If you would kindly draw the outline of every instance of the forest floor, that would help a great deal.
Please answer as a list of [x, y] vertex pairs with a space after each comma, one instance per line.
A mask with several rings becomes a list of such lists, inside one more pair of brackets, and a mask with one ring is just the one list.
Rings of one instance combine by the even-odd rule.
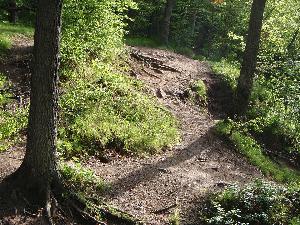
[[[153, 49], [141, 47], [133, 47], [129, 49], [133, 53], [129, 63], [132, 69], [132, 75], [144, 82], [149, 92], [157, 98], [159, 102], [167, 107], [179, 121], [182, 139], [180, 144], [171, 149], [166, 149], [160, 153], [153, 155], [138, 157], [119, 157], [111, 158], [106, 164], [95, 158], [90, 158], [84, 165], [96, 172], [110, 187], [103, 195], [104, 200], [109, 204], [138, 218], [147, 224], [158, 225], [169, 224], [169, 219], [176, 209], [180, 212], [180, 224], [199, 224], [198, 215], [206, 195], [214, 191], [220, 190], [228, 185], [233, 184], [244, 185], [262, 176], [258, 169], [248, 163], [246, 159], [216, 135], [213, 128], [217, 121], [225, 116], [230, 109], [232, 97], [228, 88], [211, 70], [209, 65], [166, 50]], [[5, 72], [14, 83], [16, 95], [21, 95], [24, 101], [28, 101], [28, 79], [25, 74], [28, 68], [24, 64], [28, 63], [28, 56], [32, 41], [25, 39], [16, 39], [8, 57], [0, 63], [0, 71]], [[24, 153], [24, 145], [20, 144], [0, 154], [0, 180], [15, 170], [21, 163]], [[198, 80], [203, 80], [208, 90], [208, 103], [204, 106], [200, 106], [191, 101], [188, 94], [192, 84]], [[30, 224], [30, 219], [18, 218], [12, 216], [0, 221], [0, 224]]]

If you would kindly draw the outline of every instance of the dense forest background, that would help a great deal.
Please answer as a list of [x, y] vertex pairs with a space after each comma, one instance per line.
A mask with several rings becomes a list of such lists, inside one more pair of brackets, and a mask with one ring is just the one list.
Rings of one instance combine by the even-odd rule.
[[[195, 60], [208, 62], [214, 74], [228, 86], [234, 100], [247, 39], [252, 1], [248, 0], [99, 0], [65, 0], [63, 8], [61, 54], [58, 149], [61, 160], [61, 171], [72, 187], [83, 190], [87, 188], [91, 193], [105, 185], [95, 177], [94, 173], [81, 165], [85, 158], [95, 156], [108, 161], [107, 150], [129, 155], [141, 155], [159, 153], [165, 148], [177, 145], [181, 141], [178, 121], [168, 110], [146, 91], [143, 82], [123, 74], [131, 74], [127, 60], [130, 54], [127, 46], [142, 46], [175, 52]], [[300, 5], [298, 0], [288, 0], [282, 1], [268, 0], [265, 8], [259, 53], [257, 59], [254, 82], [247, 111], [242, 115], [236, 115], [234, 101], [228, 102], [227, 112], [214, 127], [220, 137], [230, 143], [266, 176], [277, 183], [258, 181], [245, 188], [233, 186], [208, 198], [206, 208], [199, 215], [199, 221], [208, 224], [300, 224], [299, 172], [300, 160]], [[0, 69], [0, 152], [6, 151], [11, 147], [24, 142], [24, 131], [27, 125], [28, 107], [28, 90], [24, 87], [15, 88], [11, 80]], [[36, 0], [2, 0], [0, 4], [0, 59], [4, 62], [14, 44], [13, 39], [32, 39], [35, 20]], [[201, 103], [199, 107], [206, 108], [209, 100], [205, 83], [200, 82], [195, 89]], [[65, 161], [72, 160], [77, 162], [76, 166], [69, 166]], [[175, 212], [173, 224], [178, 224], [180, 219]], [[29, 53], [26, 57], [29, 68], [31, 61]]]

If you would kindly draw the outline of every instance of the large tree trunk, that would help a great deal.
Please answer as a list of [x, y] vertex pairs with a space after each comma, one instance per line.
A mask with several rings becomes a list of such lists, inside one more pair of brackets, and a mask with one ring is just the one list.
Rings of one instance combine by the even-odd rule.
[[267, 0], [253, 0], [249, 25], [248, 35], [247, 39], [246, 46], [241, 69], [240, 76], [238, 80], [238, 83], [235, 102], [236, 114], [240, 116], [245, 113], [249, 104], [250, 98], [251, 93], [253, 85], [253, 81], [257, 63], [257, 57], [259, 49], [261, 31], [263, 22], [263, 17], [266, 1]]
[[26, 154], [23, 163], [13, 178], [22, 182], [22, 179], [26, 179], [25, 191], [33, 193], [36, 200], [38, 200], [39, 204], [43, 204], [48, 201], [51, 186], [57, 181], [58, 177], [56, 155], [57, 118], [57, 103], [58, 93], [57, 88], [58, 78], [59, 56], [60, 29], [61, 25], [61, 14], [62, 0], [39, 0], [37, 10], [34, 51], [34, 68], [31, 81], [31, 102], [30, 107]]
[[161, 32], [161, 39], [162, 43], [167, 44], [168, 44], [169, 40], [170, 29], [170, 25], [172, 14], [172, 12], [176, 4], [176, 0], [167, 0], [167, 1], [164, 14], [162, 21]]

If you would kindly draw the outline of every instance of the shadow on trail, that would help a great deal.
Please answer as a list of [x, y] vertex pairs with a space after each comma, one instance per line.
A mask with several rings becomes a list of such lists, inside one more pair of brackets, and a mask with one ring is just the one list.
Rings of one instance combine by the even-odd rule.
[[30, 44], [19, 46], [15, 45], [9, 50], [8, 50], [6, 54], [0, 58], [0, 73], [7, 77], [9, 81], [13, 84], [8, 91], [11, 91], [16, 99], [22, 103], [22, 101], [29, 98], [30, 92], [30, 80], [32, 69], [31, 70], [32, 54], [33, 48]]
[[205, 151], [209, 148], [216, 142], [217, 138], [210, 129], [207, 133], [202, 136], [197, 140], [187, 147], [183, 149], [181, 149], [171, 157], [165, 159], [154, 164], [148, 164], [137, 170], [132, 172], [125, 177], [120, 179], [115, 182], [110, 184], [111, 190], [107, 193], [105, 193], [105, 197], [114, 198], [121, 195], [125, 192], [130, 190], [134, 188], [144, 181], [149, 181], [155, 179], [155, 177], [162, 173], [164, 173], [166, 169], [184, 162], [194, 157], [199, 157], [199, 160], [201, 160]]
[[226, 82], [219, 77], [221, 76], [211, 73], [206, 73], [204, 79], [204, 81], [207, 87], [208, 91], [207, 90], [208, 100], [208, 109], [210, 114], [216, 119], [224, 119], [231, 115], [233, 112], [234, 101], [233, 103], [234, 94], [233, 91], [230, 85]]

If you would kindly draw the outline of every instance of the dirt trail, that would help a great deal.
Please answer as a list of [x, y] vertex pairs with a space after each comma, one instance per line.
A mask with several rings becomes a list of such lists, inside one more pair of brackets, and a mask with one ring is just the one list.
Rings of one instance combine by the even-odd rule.
[[[32, 54], [33, 40], [30, 38], [22, 35], [20, 36], [15, 36], [13, 40], [13, 45], [6, 56], [0, 57], [0, 73], [4, 74], [13, 85], [8, 89], [12, 95], [13, 100], [9, 106], [7, 106], [7, 110], [11, 110], [13, 111], [19, 107], [23, 107], [29, 103], [30, 90], [29, 86], [29, 82], [31, 71], [30, 66], [30, 62], [32, 58]], [[0, 180], [14, 171], [21, 163], [23, 159], [24, 153], [24, 146], [25, 144], [24, 141], [16, 146], [12, 146], [9, 150], [4, 152], [0, 154]], [[22, 140], [26, 140], [23, 134], [22, 136]]]
[[[141, 158], [117, 158], [107, 163], [101, 163], [98, 159], [91, 158], [86, 164], [105, 180], [112, 188], [104, 194], [105, 200], [112, 205], [141, 219], [147, 224], [169, 224], [169, 217], [177, 207], [180, 211], [181, 224], [199, 224], [196, 217], [204, 197], [209, 191], [222, 188], [228, 184], [237, 183], [246, 183], [257, 177], [261, 176], [257, 169], [249, 164], [245, 159], [223, 143], [220, 139], [213, 134], [212, 129], [217, 119], [223, 116], [228, 107], [230, 99], [228, 91], [224, 89], [218, 78], [213, 75], [207, 63], [202, 63], [168, 51], [145, 48], [131, 48], [139, 57], [133, 57], [130, 63], [132, 68], [132, 75], [144, 81], [150, 92], [178, 118], [182, 135], [182, 143], [172, 149], [166, 150], [160, 154]], [[28, 40], [16, 39], [13, 49], [7, 59], [0, 61], [0, 71], [8, 75], [9, 79], [15, 83], [13, 93], [17, 96], [21, 96], [25, 105], [28, 100], [28, 75], [30, 71], [28, 67], [32, 42]], [[0, 179], [9, 174], [20, 165], [24, 154], [24, 147], [18, 146], [0, 154]], [[188, 100], [188, 91], [192, 83], [200, 78], [207, 84], [209, 99], [208, 110], [200, 107]]]
[[[86, 164], [111, 185], [111, 190], [104, 193], [105, 200], [112, 205], [140, 218], [147, 224], [169, 224], [169, 217], [176, 208], [180, 209], [181, 224], [199, 224], [197, 217], [198, 210], [205, 195], [211, 190], [222, 188], [229, 184], [238, 183], [243, 184], [261, 176], [258, 170], [252, 166], [242, 157], [213, 134], [212, 129], [218, 118], [225, 116], [221, 113], [226, 107], [226, 100], [223, 95], [229, 94], [221, 88], [220, 82], [212, 73], [207, 63], [196, 61], [168, 51], [145, 48], [131, 48], [135, 55], [131, 60], [132, 74], [139, 79], [144, 81], [150, 92], [158, 97], [159, 101], [169, 109], [178, 119], [181, 125], [182, 143], [174, 148], [157, 155], [141, 158], [129, 158], [115, 159], [108, 163], [102, 163], [93, 158]], [[190, 102], [187, 95], [191, 83], [201, 78], [207, 85], [210, 99], [208, 108], [210, 112]], [[221, 89], [211, 90], [216, 87]]]

